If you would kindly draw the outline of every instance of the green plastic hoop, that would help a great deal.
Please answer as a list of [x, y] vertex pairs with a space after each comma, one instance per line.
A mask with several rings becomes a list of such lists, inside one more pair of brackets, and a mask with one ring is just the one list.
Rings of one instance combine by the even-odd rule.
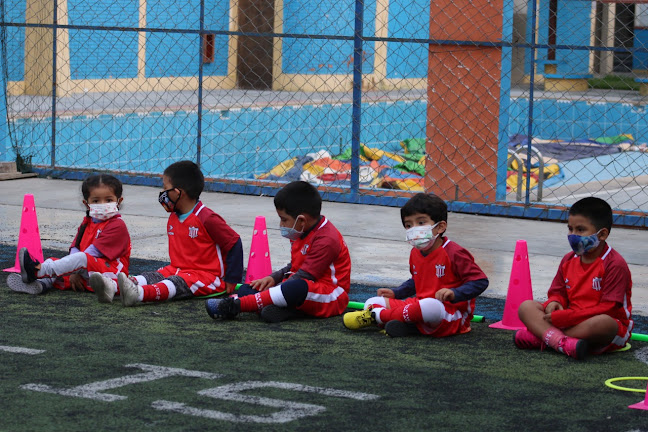
[[611, 378], [605, 381], [605, 385], [609, 387], [617, 390], [633, 392], [642, 393], [646, 393], [646, 389], [640, 389], [624, 387], [612, 384], [617, 381], [636, 380], [648, 380], [648, 377], [617, 377], [615, 378]]

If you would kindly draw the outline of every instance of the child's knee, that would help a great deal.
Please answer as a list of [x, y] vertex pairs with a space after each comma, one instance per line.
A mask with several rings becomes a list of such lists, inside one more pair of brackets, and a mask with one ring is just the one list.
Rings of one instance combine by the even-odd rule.
[[533, 313], [533, 311], [542, 310], [542, 306], [540, 303], [533, 300], [526, 300], [519, 305], [518, 311], [518, 315], [521, 320], [523, 320], [528, 317], [530, 313]]
[[364, 305], [364, 309], [368, 309], [371, 306], [377, 306], [387, 308], [388, 306], [388, 299], [384, 297], [380, 296], [381, 297], [377, 296], [376, 297], [372, 297], [365, 301]]
[[441, 301], [431, 298], [427, 298], [420, 300], [419, 305], [420, 305], [422, 317], [424, 322], [435, 325], [441, 322], [446, 312], [445, 307]]

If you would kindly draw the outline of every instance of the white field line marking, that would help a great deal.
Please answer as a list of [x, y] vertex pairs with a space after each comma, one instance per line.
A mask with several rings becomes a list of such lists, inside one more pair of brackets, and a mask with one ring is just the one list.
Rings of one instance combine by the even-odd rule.
[[199, 391], [199, 395], [211, 397], [217, 399], [240, 402], [276, 408], [281, 410], [267, 415], [245, 415], [233, 414], [214, 410], [191, 407], [181, 403], [163, 400], [153, 401], [152, 408], [164, 411], [171, 411], [188, 415], [241, 423], [286, 423], [304, 417], [316, 415], [327, 410], [323, 406], [243, 394], [239, 392], [260, 388], [274, 388], [320, 394], [335, 397], [340, 397], [361, 400], [375, 400], [380, 396], [371, 394], [346, 391], [328, 388], [315, 387], [291, 383], [269, 381], [271, 382], [250, 381], [226, 385]]
[[623, 191], [630, 191], [640, 189], [648, 188], [648, 185], [639, 185], [625, 188], [619, 188], [606, 190], [606, 189], [601, 190], [594, 192], [577, 194], [573, 195], [567, 195], [556, 197], [543, 198], [543, 201], [560, 201], [566, 198], [580, 198], [599, 195], [600, 194], [604, 194], [611, 195], [618, 192]]
[[45, 350], [32, 349], [28, 348], [12, 346], [0, 346], [0, 351], [15, 353], [31, 355], [35, 355], [40, 354], [45, 352]]
[[108, 402], [112, 402], [127, 399], [126, 396], [104, 393], [100, 393], [103, 391], [139, 383], [148, 382], [172, 376], [181, 376], [212, 379], [217, 379], [224, 375], [205, 372], [143, 364], [128, 364], [126, 367], [138, 368], [148, 372], [137, 374], [129, 375], [117, 378], [87, 384], [70, 388], [56, 388], [46, 385], [31, 383], [20, 386], [22, 389], [68, 396], [84, 398]]

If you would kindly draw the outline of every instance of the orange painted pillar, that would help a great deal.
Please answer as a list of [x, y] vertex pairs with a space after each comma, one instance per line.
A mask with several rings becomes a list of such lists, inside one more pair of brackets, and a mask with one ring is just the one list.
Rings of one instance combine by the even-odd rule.
[[[427, 138], [426, 149], [428, 156], [426, 164], [425, 191], [439, 195], [443, 200], [486, 203], [496, 201], [497, 162], [500, 105], [500, 84], [502, 57], [502, 47], [436, 45], [429, 46], [428, 86], [427, 93], [428, 100], [426, 134]], [[467, 1], [445, 0], [431, 0], [430, 39], [482, 42], [498, 42], [502, 40], [503, 0], [479, 0]]]

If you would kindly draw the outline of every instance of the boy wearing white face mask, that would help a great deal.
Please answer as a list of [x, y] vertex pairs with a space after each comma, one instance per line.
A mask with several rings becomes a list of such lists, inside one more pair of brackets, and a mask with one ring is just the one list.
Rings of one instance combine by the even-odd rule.
[[339, 315], [346, 309], [349, 299], [351, 261], [347, 247], [341, 234], [326, 217], [320, 214], [322, 201], [318, 190], [310, 184], [302, 181], [297, 181], [288, 184], [278, 192], [273, 200], [279, 217], [281, 234], [291, 242], [291, 263], [270, 275], [240, 287], [237, 294], [239, 298], [209, 299], [206, 303], [207, 312], [213, 318], [233, 319], [241, 312], [259, 312], [262, 319], [272, 323], [280, 322], [291, 318], [300, 313], [317, 317], [327, 317]]
[[582, 360], [588, 353], [597, 354], [614, 351], [623, 348], [630, 337], [633, 326], [631, 315], [631, 292], [632, 284], [630, 271], [623, 257], [606, 243], [612, 226], [613, 216], [611, 208], [604, 200], [592, 196], [576, 202], [570, 209], [568, 219], [568, 241], [573, 251], [566, 254], [561, 261], [558, 271], [548, 291], [548, 301], [541, 303], [531, 300], [523, 302], [519, 308], [519, 317], [528, 328], [516, 331], [514, 342], [519, 349], [541, 349], [548, 346], [575, 359]]
[[413, 247], [410, 254], [410, 271], [413, 277], [396, 289], [380, 288], [376, 296], [365, 301], [365, 310], [345, 314], [343, 320], [346, 327], [353, 330], [376, 324], [383, 327], [389, 336], [396, 337], [419, 334], [441, 337], [465, 333], [471, 330], [470, 324], [475, 307], [475, 298], [487, 288], [488, 280], [469, 252], [444, 236], [447, 228], [447, 205], [442, 199], [434, 195], [419, 193], [410, 199], [401, 209], [401, 219], [406, 231], [406, 239]]
[[62, 290], [71, 289], [75, 291], [93, 291], [88, 285], [88, 280], [91, 274], [98, 273], [115, 279], [118, 273], [128, 271], [131, 249], [130, 238], [126, 225], [119, 214], [119, 208], [122, 202], [122, 184], [118, 179], [110, 175], [103, 174], [87, 177], [82, 184], [83, 203], [87, 210], [86, 215], [69, 250], [69, 255], [61, 259], [49, 258], [40, 264], [30, 256], [26, 248], [19, 251], [19, 261], [22, 275], [14, 274], [8, 276], [7, 281], [10, 288], [15, 291], [33, 294], [40, 294], [52, 288], [57, 288]]

